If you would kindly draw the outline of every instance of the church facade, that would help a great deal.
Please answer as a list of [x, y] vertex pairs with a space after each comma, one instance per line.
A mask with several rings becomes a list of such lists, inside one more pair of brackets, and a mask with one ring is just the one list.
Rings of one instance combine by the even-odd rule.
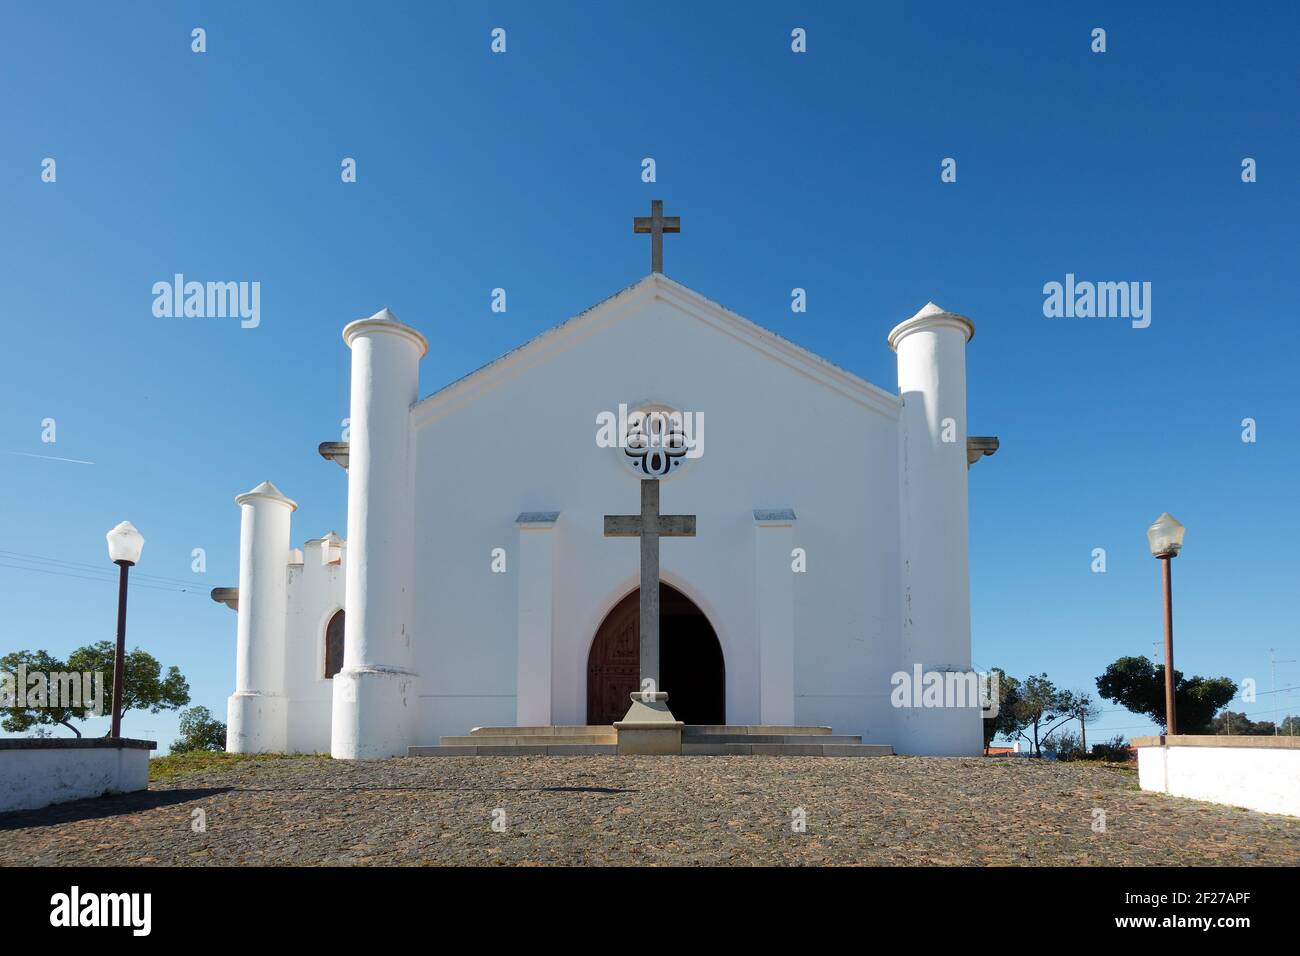
[[[383, 758], [480, 726], [608, 724], [618, 719], [638, 685], [637, 652], [641, 556], [636, 537], [609, 536], [606, 517], [638, 512], [641, 482], [656, 477], [662, 514], [693, 517], [693, 536], [664, 536], [659, 543], [660, 682], [675, 716], [689, 724], [825, 725], [910, 754], [976, 755], [982, 744], [979, 706], [899, 706], [896, 674], [969, 672], [971, 663], [965, 350], [974, 330], [971, 320], [930, 304], [887, 335], [898, 361], [898, 392], [885, 391], [813, 355], [655, 271], [630, 287], [467, 376], [419, 400], [418, 367], [428, 341], [385, 310], [342, 330], [351, 354], [350, 441], [321, 450], [348, 469], [347, 530], [291, 546], [292, 501], [268, 481], [237, 498], [241, 513], [239, 589], [218, 597], [237, 609], [236, 687], [228, 706], [228, 750], [242, 752], [329, 752], [340, 758]], [[640, 429], [653, 420], [674, 431], [675, 444], [648, 448]]]

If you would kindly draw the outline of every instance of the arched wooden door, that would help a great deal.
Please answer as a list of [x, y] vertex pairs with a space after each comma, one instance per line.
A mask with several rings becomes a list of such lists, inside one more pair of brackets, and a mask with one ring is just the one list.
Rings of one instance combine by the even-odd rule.
[[611, 610], [599, 628], [589, 653], [587, 688], [587, 724], [610, 724], [623, 718], [630, 705], [630, 694], [639, 688], [639, 589], [630, 593]]
[[[676, 718], [690, 724], [725, 724], [725, 668], [720, 644], [708, 619], [690, 599], [671, 586], [661, 583], [661, 649], [660, 672], [663, 689], [669, 693], [668, 705]], [[623, 718], [630, 706], [630, 694], [639, 689], [639, 589], [631, 592], [610, 611], [598, 630], [589, 653], [587, 689], [587, 723], [608, 725]]]

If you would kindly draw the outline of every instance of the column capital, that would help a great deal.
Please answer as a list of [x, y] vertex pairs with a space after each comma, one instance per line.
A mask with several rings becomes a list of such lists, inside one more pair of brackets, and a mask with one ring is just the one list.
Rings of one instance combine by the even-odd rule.
[[974, 334], [975, 328], [973, 322], [966, 316], [947, 311], [930, 301], [912, 317], [894, 327], [888, 335], [888, 342], [891, 348], [896, 351], [902, 339], [914, 332], [939, 327], [951, 328], [963, 333], [966, 342], [970, 341]]
[[263, 500], [270, 501], [287, 506], [291, 513], [297, 509], [297, 503], [282, 494], [270, 481], [264, 481], [249, 491], [239, 495], [234, 499], [236, 504], [241, 506]]
[[354, 339], [360, 336], [384, 333], [395, 335], [403, 338], [418, 347], [418, 357], [422, 357], [428, 352], [428, 341], [421, 333], [409, 326], [402, 324], [389, 309], [384, 308], [370, 317], [351, 322], [344, 328], [342, 334], [345, 342], [351, 349]]

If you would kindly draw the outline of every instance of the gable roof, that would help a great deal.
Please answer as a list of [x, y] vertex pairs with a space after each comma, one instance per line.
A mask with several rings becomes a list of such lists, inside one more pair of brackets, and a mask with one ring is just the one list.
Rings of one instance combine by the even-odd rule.
[[578, 314], [545, 331], [489, 363], [417, 401], [411, 410], [416, 427], [429, 423], [472, 401], [475, 397], [566, 350], [601, 329], [622, 320], [647, 301], [662, 300], [748, 346], [868, 408], [896, 418], [902, 406], [901, 398], [859, 377], [659, 273], [652, 273]]

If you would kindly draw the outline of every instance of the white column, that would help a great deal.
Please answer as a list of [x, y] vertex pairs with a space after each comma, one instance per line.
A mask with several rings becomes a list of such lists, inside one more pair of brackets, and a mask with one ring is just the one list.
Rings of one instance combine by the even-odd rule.
[[[969, 670], [971, 661], [966, 390], [964, 352], [975, 328], [969, 319], [930, 304], [892, 330], [887, 341], [897, 353], [899, 388], [904, 403], [901, 424], [901, 513], [903, 557], [903, 628], [899, 669], [910, 674], [917, 663], [926, 671]], [[979, 706], [972, 708], [898, 708], [896, 724], [897, 748], [906, 754], [979, 754], [982, 744]]]
[[331, 753], [337, 758], [362, 760], [407, 754], [416, 701], [411, 645], [414, 521], [414, 454], [410, 412], [418, 391], [418, 361], [428, 349], [423, 335], [403, 325], [386, 309], [369, 318], [352, 322], [342, 333], [352, 352], [347, 534], [348, 556], [345, 572], [345, 664], [333, 682]]
[[288, 562], [290, 550], [290, 516], [297, 506], [267, 480], [234, 500], [241, 510], [240, 559], [235, 693], [228, 700], [227, 751], [238, 753], [285, 752], [287, 743], [285, 672]]
[[515, 519], [519, 529], [518, 572], [517, 726], [538, 726], [552, 724], [551, 703], [552, 679], [554, 530], [559, 512], [525, 512]]
[[793, 725], [795, 721], [794, 694], [794, 619], [792, 558], [794, 511], [787, 510], [755, 510], [755, 559], [758, 633], [760, 657], [760, 722], [769, 725]]

